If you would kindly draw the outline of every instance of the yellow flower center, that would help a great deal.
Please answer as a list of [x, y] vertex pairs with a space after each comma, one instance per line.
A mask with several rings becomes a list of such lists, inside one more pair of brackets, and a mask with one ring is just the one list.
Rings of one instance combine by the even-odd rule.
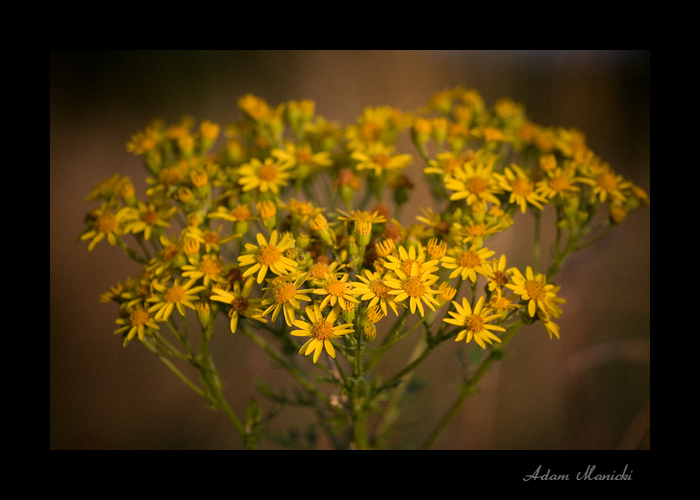
[[140, 326], [145, 324], [149, 320], [149, 316], [148, 312], [141, 308], [137, 308], [131, 312], [130, 317], [131, 324], [134, 326]]
[[414, 297], [421, 297], [425, 294], [426, 288], [425, 284], [417, 277], [409, 277], [403, 285], [403, 289], [409, 296]]
[[377, 280], [372, 282], [370, 286], [370, 289], [377, 297], [386, 299], [388, 296], [388, 291], [391, 289], [381, 281]]
[[116, 216], [110, 213], [106, 213], [99, 217], [97, 221], [97, 227], [100, 233], [110, 233], [114, 231], [117, 227], [118, 223]]
[[246, 220], [250, 218], [252, 214], [250, 208], [244, 205], [240, 205], [235, 208], [230, 212], [232, 216], [239, 220]]
[[232, 309], [233, 311], [237, 311], [239, 313], [244, 313], [248, 306], [248, 302], [246, 298], [244, 297], [235, 297], [231, 303]]
[[445, 173], [453, 173], [456, 169], [460, 168], [462, 164], [462, 160], [458, 158], [448, 158], [442, 163], [442, 168]]
[[558, 192], [562, 192], [570, 187], [568, 179], [560, 176], [552, 178], [549, 182], [549, 187], [553, 190]]
[[261, 180], [268, 181], [275, 179], [278, 175], [278, 169], [275, 165], [271, 164], [265, 164], [259, 169], [258, 176]]
[[522, 178], [518, 178], [511, 183], [511, 188], [513, 193], [518, 196], [526, 197], [531, 194], [532, 190], [531, 186], [527, 179]]
[[317, 340], [324, 341], [328, 339], [332, 336], [333, 332], [333, 327], [331, 323], [325, 320], [314, 323], [312, 331], [313, 335]]
[[484, 327], [485, 323], [483, 319], [480, 315], [470, 315], [466, 320], [465, 325], [467, 329], [472, 332], [480, 332]]
[[528, 280], [525, 286], [525, 290], [532, 300], [544, 300], [546, 297], [546, 293], [541, 283], [535, 280]]
[[372, 161], [373, 159], [373, 162], [379, 165], [384, 168], [389, 164], [390, 160], [390, 156], [384, 153], [380, 153], [378, 154], [373, 156]]
[[505, 286], [508, 282], [508, 278], [505, 272], [503, 271], [498, 270], [494, 272], [494, 280], [498, 286]]
[[493, 297], [490, 301], [491, 307], [494, 309], [507, 309], [510, 305], [510, 300], [504, 297]]
[[346, 284], [341, 281], [334, 280], [329, 281], [326, 289], [330, 295], [338, 297], [342, 296], [347, 290]]
[[610, 192], [614, 191], [618, 188], [618, 184], [616, 179], [614, 175], [609, 173], [605, 172], [596, 177], [596, 181], [601, 188], [606, 191]]
[[209, 232], [211, 233], [207, 233], [203, 236], [206, 244], [214, 245], [218, 243], [219, 239], [220, 239], [218, 234], [213, 232]]
[[179, 250], [177, 246], [178, 245], [170, 245], [164, 249], [163, 254], [163, 260], [166, 261], [170, 260], [176, 256]]
[[323, 276], [330, 271], [330, 266], [326, 263], [320, 262], [311, 266], [309, 270], [309, 276], [316, 279], [325, 277]]
[[368, 142], [373, 142], [377, 140], [383, 128], [381, 124], [373, 121], [369, 121], [362, 125], [360, 132], [363, 139]]
[[278, 304], [285, 303], [292, 299], [296, 292], [295, 286], [289, 283], [283, 283], [275, 288], [274, 295], [275, 300]]
[[275, 246], [268, 245], [262, 247], [258, 253], [257, 259], [259, 263], [266, 266], [270, 266], [279, 260], [281, 255], [279, 249]]
[[158, 220], [158, 214], [154, 211], [146, 211], [142, 216], [142, 220], [148, 224], [152, 224]]
[[312, 159], [312, 155], [309, 151], [305, 150], [300, 150], [295, 153], [296, 158], [299, 163], [304, 163], [308, 162]]
[[473, 268], [477, 266], [481, 263], [481, 259], [478, 253], [474, 251], [464, 251], [459, 255], [457, 259], [457, 263], [462, 267], [469, 268]]
[[210, 275], [215, 275], [219, 273], [223, 268], [222, 263], [217, 259], [202, 259], [199, 269], [199, 271], [205, 274]]
[[463, 231], [466, 236], [484, 236], [486, 233], [486, 223], [474, 223], [469, 226], [465, 227]]
[[185, 295], [185, 291], [183, 287], [179, 286], [170, 287], [164, 295], [164, 300], [169, 303], [178, 303], [183, 299]]
[[487, 189], [489, 184], [488, 180], [484, 178], [479, 176], [471, 177], [466, 184], [466, 188], [473, 193], [478, 194], [483, 192]]
[[179, 183], [182, 179], [182, 174], [177, 167], [170, 167], [162, 170], [159, 175], [159, 179], [162, 184], [167, 186], [172, 185]]

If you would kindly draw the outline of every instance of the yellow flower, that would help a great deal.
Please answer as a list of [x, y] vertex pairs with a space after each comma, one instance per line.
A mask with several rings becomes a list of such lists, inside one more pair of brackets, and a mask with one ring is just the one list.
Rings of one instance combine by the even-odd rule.
[[548, 200], [558, 197], [563, 200], [570, 195], [578, 193], [581, 189], [577, 184], [582, 183], [593, 184], [592, 180], [576, 176], [576, 171], [571, 164], [564, 168], [559, 167], [545, 171], [548, 176], [536, 183], [536, 192]]
[[382, 143], [377, 142], [369, 145], [363, 150], [356, 150], [351, 153], [350, 157], [358, 162], [356, 166], [357, 171], [370, 170], [375, 176], [379, 176], [384, 172], [404, 169], [413, 162], [411, 154], [405, 154], [393, 155], [393, 147], [384, 146]]
[[238, 99], [238, 108], [242, 111], [250, 118], [257, 121], [266, 117], [270, 114], [270, 110], [264, 99], [255, 96], [249, 93]]
[[134, 209], [127, 207], [120, 208], [115, 214], [105, 203], [101, 208], [94, 210], [91, 214], [91, 228], [80, 236], [81, 241], [92, 239], [87, 250], [92, 251], [96, 244], [106, 237], [112, 247], [117, 244], [117, 237], [124, 235], [123, 223], [135, 217]]
[[331, 166], [333, 162], [329, 151], [322, 151], [317, 153], [313, 153], [310, 144], [305, 144], [298, 147], [291, 143], [287, 143], [284, 149], [273, 149], [270, 154], [282, 164], [291, 168], [296, 167], [296, 168], [305, 169], [307, 174], [321, 167]]
[[392, 295], [396, 295], [396, 301], [399, 302], [409, 299], [409, 307], [412, 314], [415, 313], [416, 307], [420, 312], [421, 316], [424, 316], [423, 302], [432, 310], [435, 311], [435, 306], [440, 307], [440, 302], [433, 296], [442, 293], [438, 290], [433, 290], [431, 287], [440, 277], [432, 275], [427, 271], [422, 274], [418, 274], [418, 263], [414, 261], [410, 273], [406, 274], [400, 269], [394, 269], [398, 278], [386, 278], [384, 283], [392, 289], [388, 293]]
[[491, 272], [488, 278], [488, 290], [490, 291], [499, 290], [509, 282], [509, 275], [512, 271], [506, 269], [506, 255], [502, 254], [498, 261], [491, 262], [489, 265]]
[[190, 264], [182, 266], [183, 273], [182, 274], [183, 278], [189, 278], [196, 279], [203, 278], [203, 282], [204, 286], [208, 286], [211, 280], [221, 283], [226, 283], [226, 279], [220, 274], [225, 266], [223, 260], [217, 256], [207, 255], [202, 256], [201, 261], [196, 255], [189, 258]]
[[353, 331], [354, 329], [353, 325], [348, 323], [333, 326], [340, 312], [339, 307], [334, 307], [326, 317], [323, 316], [317, 303], [312, 306], [307, 306], [305, 310], [308, 318], [310, 322], [302, 320], [295, 320], [294, 325], [301, 329], [292, 331], [291, 335], [298, 336], [311, 337], [301, 348], [298, 353], [307, 355], [314, 351], [313, 363], [317, 362], [324, 347], [326, 351], [331, 357], [335, 358], [335, 350], [330, 340], [338, 338]]
[[417, 264], [417, 274], [420, 275], [427, 273], [432, 274], [439, 269], [439, 259], [434, 259], [426, 262], [426, 254], [422, 247], [417, 250], [415, 246], [409, 246], [408, 252], [402, 244], [397, 248], [398, 256], [392, 255], [387, 255], [384, 259], [384, 267], [395, 271], [400, 269], [406, 275], [410, 274], [413, 265]]
[[271, 297], [264, 297], [261, 303], [262, 306], [268, 306], [261, 315], [266, 316], [272, 312], [272, 321], [275, 322], [281, 309], [284, 313], [285, 320], [288, 326], [293, 326], [295, 319], [295, 311], [300, 308], [300, 300], [307, 301], [311, 301], [311, 297], [304, 295], [312, 290], [298, 290], [305, 281], [308, 276], [308, 272], [299, 275], [294, 281], [281, 278], [272, 279], [269, 287], [265, 288], [266, 294]]
[[137, 155], [141, 155], [150, 151], [154, 150], [162, 139], [162, 134], [158, 127], [152, 126], [138, 132], [132, 136], [130, 141], [126, 145], [128, 151]]
[[546, 283], [546, 276], [543, 274], [534, 275], [532, 268], [527, 265], [525, 277], [517, 268], [513, 268], [512, 284], [507, 284], [506, 288], [513, 290], [516, 294], [521, 296], [521, 301], [529, 301], [528, 306], [528, 312], [532, 318], [534, 317], [539, 308], [548, 318], [551, 311], [555, 316], [562, 312], [556, 303], [563, 299], [556, 299], [556, 289], [555, 285]]
[[525, 213], [527, 208], [527, 202], [542, 210], [543, 208], [542, 203], [545, 203], [547, 200], [535, 192], [535, 184], [524, 171], [514, 164], [510, 167], [506, 167], [503, 174], [494, 174], [499, 180], [499, 184], [502, 189], [511, 193], [509, 203], [517, 203], [520, 207], [522, 213]]
[[280, 203], [280, 208], [289, 212], [294, 220], [301, 224], [305, 224], [311, 218], [323, 212], [323, 208], [315, 207], [312, 202], [299, 201], [292, 197], [287, 205]]
[[353, 296], [359, 294], [353, 289], [354, 283], [347, 283], [349, 275], [344, 273], [339, 280], [336, 273], [329, 273], [324, 276], [324, 279], [318, 281], [320, 287], [313, 290], [313, 293], [320, 295], [326, 295], [320, 305], [321, 310], [325, 308], [328, 304], [335, 306], [337, 302], [342, 308], [346, 307], [346, 301], [356, 303], [359, 301]]
[[485, 247], [481, 248], [475, 243], [469, 249], [465, 250], [461, 248], [452, 248], [447, 251], [447, 255], [441, 259], [442, 267], [449, 269], [454, 269], [449, 276], [450, 279], [460, 276], [463, 281], [468, 278], [473, 282], [477, 282], [477, 273], [489, 278], [492, 272], [489, 266], [488, 258], [492, 256], [495, 252]]
[[240, 316], [250, 317], [266, 324], [266, 320], [262, 316], [263, 310], [258, 307], [261, 303], [261, 299], [250, 299], [249, 297], [253, 287], [254, 279], [249, 276], [241, 289], [241, 281], [234, 282], [233, 291], [227, 291], [216, 287], [212, 289], [211, 300], [228, 304], [232, 307], [229, 311], [230, 325], [231, 332], [235, 333]]
[[450, 226], [450, 235], [454, 242], [458, 244], [475, 244], [479, 246], [483, 245], [484, 240], [489, 236], [504, 230], [507, 228], [498, 218], [490, 217], [487, 219], [481, 220], [471, 220], [463, 225], [459, 223], [455, 222]]
[[261, 233], [257, 233], [257, 238], [258, 246], [248, 243], [245, 244], [245, 253], [237, 258], [239, 266], [249, 268], [243, 273], [243, 277], [247, 277], [258, 271], [257, 283], [262, 283], [269, 268], [277, 275], [283, 275], [293, 270], [298, 265], [295, 261], [283, 255], [283, 252], [294, 245], [295, 239], [288, 234], [290, 233], [285, 233], [279, 243], [277, 230], [273, 230], [270, 236], [269, 244]]
[[147, 330], [150, 329], [158, 331], [159, 327], [151, 315], [149, 311], [145, 310], [142, 307], [138, 306], [129, 312], [129, 316], [124, 318], [120, 318], [115, 321], [119, 325], [123, 325], [113, 333], [118, 334], [129, 331], [125, 335], [123, 343], [124, 348], [129, 343], [134, 336], [138, 335], [139, 340], [143, 341]]
[[150, 240], [154, 229], [171, 227], [168, 221], [177, 211], [177, 207], [173, 206], [165, 209], [156, 207], [153, 203], [145, 203], [138, 200], [138, 219], [128, 222], [124, 227], [124, 232], [134, 234], [143, 233], [145, 240]]
[[242, 165], [238, 170], [240, 176], [238, 183], [242, 185], [243, 191], [257, 190], [261, 193], [266, 193], [270, 191], [276, 195], [278, 195], [281, 188], [287, 185], [292, 173], [289, 172], [290, 166], [277, 163], [273, 158], [266, 158], [263, 164], [258, 158], [251, 158], [250, 162]]
[[198, 293], [206, 288], [203, 286], [192, 287], [197, 280], [194, 277], [181, 285], [179, 278], [176, 278], [172, 286], [167, 287], [161, 283], [154, 281], [152, 285], [156, 293], [147, 299], [147, 302], [155, 302], [155, 304], [148, 309], [148, 312], [155, 312], [155, 319], [167, 321], [175, 306], [182, 316], [185, 317], [185, 306], [193, 310], [195, 309], [193, 303], [198, 297]]
[[595, 182], [591, 194], [593, 198], [598, 198], [601, 203], [609, 199], [616, 202], [623, 202], [627, 199], [624, 192], [632, 186], [631, 182], [625, 180], [622, 176], [617, 174], [610, 168], [608, 164], [604, 163], [590, 168], [590, 176]]
[[500, 317], [500, 314], [493, 314], [489, 308], [484, 309], [485, 296], [481, 296], [477, 302], [473, 310], [465, 297], [463, 297], [461, 307], [456, 301], [451, 302], [455, 306], [456, 312], [448, 311], [452, 318], [443, 318], [444, 322], [465, 328], [459, 332], [455, 341], [461, 341], [466, 337], [467, 344], [473, 339], [485, 350], [485, 342], [492, 344], [494, 340], [500, 343], [502, 341], [492, 331], [505, 331], [505, 328], [495, 325], [486, 324]]
[[380, 273], [364, 269], [365, 276], [359, 274], [355, 277], [361, 282], [355, 282], [355, 290], [361, 295], [360, 300], [364, 301], [369, 300], [368, 309], [378, 304], [384, 315], [387, 315], [387, 303], [398, 317], [398, 314], [395, 298], [389, 293], [391, 289], [384, 281]]
[[485, 162], [466, 163], [463, 168], [455, 169], [452, 174], [446, 177], [444, 181], [445, 187], [453, 192], [449, 200], [454, 200], [465, 199], [468, 206], [477, 201], [482, 201], [500, 204], [500, 200], [495, 195], [502, 192], [497, 179], [492, 172], [495, 159], [491, 159]]

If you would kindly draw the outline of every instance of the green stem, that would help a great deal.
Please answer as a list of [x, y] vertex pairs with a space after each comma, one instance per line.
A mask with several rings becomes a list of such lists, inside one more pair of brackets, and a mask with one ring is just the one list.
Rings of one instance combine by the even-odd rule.
[[358, 321], [355, 328], [356, 346], [353, 367], [353, 377], [350, 393], [350, 407], [353, 437], [356, 450], [362, 450], [369, 449], [369, 445], [364, 404], [360, 394], [361, 385], [363, 385], [363, 375], [361, 343], [363, 333]]
[[471, 377], [461, 385], [458, 396], [454, 403], [423, 445], [423, 449], [430, 449], [435, 443], [438, 438], [447, 427], [451, 420], [458, 412], [464, 402], [468, 397], [476, 392], [478, 384], [490, 368], [494, 361], [501, 359], [503, 356], [503, 351], [505, 347], [515, 335], [522, 325], [522, 320], [518, 320], [509, 327], [501, 339], [501, 343], [492, 347], [490, 354], [484, 360]]
[[540, 266], [541, 252], [541, 213], [538, 209], [534, 211], [535, 223], [534, 248], [534, 270], [535, 274], [539, 273]]

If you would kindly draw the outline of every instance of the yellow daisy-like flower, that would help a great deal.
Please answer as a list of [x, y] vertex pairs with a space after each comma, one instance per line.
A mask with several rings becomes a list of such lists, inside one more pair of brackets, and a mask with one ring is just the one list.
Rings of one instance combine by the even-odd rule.
[[414, 246], [410, 246], [408, 250], [401, 244], [397, 249], [398, 255], [387, 255], [384, 259], [384, 267], [393, 270], [400, 270], [407, 275], [411, 273], [412, 265], [417, 264], [417, 275], [428, 273], [432, 274], [439, 269], [439, 260], [437, 259], [426, 261], [426, 254], [422, 247], [418, 249]]
[[447, 251], [447, 255], [441, 259], [442, 267], [453, 270], [449, 276], [450, 279], [460, 276], [463, 281], [469, 278], [472, 282], [476, 282], [478, 277], [477, 273], [489, 278], [492, 273], [488, 260], [495, 252], [485, 247], [479, 248], [478, 244], [474, 244], [467, 250], [460, 248], [452, 248]]
[[206, 254], [200, 259], [196, 256], [189, 257], [189, 264], [181, 267], [183, 271], [182, 276], [186, 278], [198, 279], [203, 277], [203, 284], [207, 287], [212, 280], [223, 284], [227, 281], [221, 274], [222, 270], [224, 269], [225, 265], [222, 259], [215, 255]]
[[292, 197], [287, 205], [280, 203], [280, 208], [289, 212], [295, 221], [300, 224], [304, 224], [312, 218], [324, 211], [324, 209], [319, 207], [315, 207], [313, 203], [305, 201], [299, 201]]
[[124, 227], [124, 232], [134, 234], [143, 233], [145, 240], [150, 240], [154, 230], [160, 228], [165, 228], [170, 227], [169, 219], [173, 217], [177, 210], [176, 206], [169, 207], [164, 209], [156, 207], [153, 203], [146, 203], [139, 201], [137, 202], [138, 210], [138, 219], [128, 222]]
[[271, 151], [270, 155], [279, 160], [282, 165], [299, 168], [307, 174], [321, 167], [331, 166], [333, 162], [329, 151], [322, 151], [314, 154], [310, 145], [306, 144], [297, 147], [292, 143], [287, 143], [284, 149], [275, 149]]
[[239, 204], [230, 209], [223, 206], [217, 207], [216, 211], [207, 215], [208, 218], [214, 218], [226, 220], [232, 222], [247, 222], [258, 218], [253, 213], [249, 205]]
[[464, 245], [469, 243], [481, 246], [487, 237], [502, 231], [506, 228], [498, 218], [489, 217], [488, 219], [480, 220], [472, 220], [464, 224], [455, 222], [450, 227], [450, 236], [455, 243]]
[[122, 334], [128, 331], [124, 337], [123, 346], [125, 347], [131, 341], [134, 336], [138, 335], [139, 340], [143, 341], [146, 333], [148, 329], [156, 330], [160, 329], [155, 320], [151, 315], [149, 311], [138, 306], [129, 312], [129, 316], [124, 318], [120, 318], [115, 321], [119, 325], [123, 325], [114, 332], [116, 334]]
[[542, 203], [546, 203], [547, 200], [538, 194], [535, 190], [535, 184], [524, 171], [514, 164], [504, 169], [504, 174], [493, 173], [499, 180], [499, 184], [502, 189], [511, 193], [509, 203], [517, 203], [520, 207], [522, 213], [526, 212], [528, 202], [539, 209], [543, 209]]
[[492, 159], [485, 163], [482, 162], [466, 163], [463, 168], [455, 169], [452, 174], [446, 177], [444, 181], [445, 187], [453, 192], [449, 200], [454, 200], [465, 199], [467, 206], [477, 201], [482, 201], [500, 204], [499, 199], [494, 195], [502, 193], [502, 189], [499, 185], [498, 179], [494, 176], [492, 172], [495, 160]]
[[156, 302], [148, 310], [148, 312], [155, 312], [155, 319], [160, 320], [167, 321], [175, 307], [184, 318], [186, 306], [194, 311], [193, 301], [197, 301], [199, 293], [207, 287], [203, 286], [192, 287], [197, 280], [194, 277], [181, 285], [179, 278], [176, 278], [172, 286], [168, 287], [154, 280], [152, 286], [156, 293], [147, 299], [147, 302]]
[[354, 288], [354, 282], [347, 283], [349, 275], [344, 273], [339, 280], [337, 273], [329, 273], [324, 276], [324, 279], [318, 281], [320, 287], [313, 290], [313, 293], [320, 295], [326, 295], [320, 305], [321, 310], [325, 308], [329, 303], [332, 307], [338, 304], [343, 308], [346, 308], [346, 302], [358, 303], [354, 295], [360, 294]]
[[396, 305], [395, 298], [389, 293], [391, 289], [383, 280], [381, 273], [375, 272], [365, 269], [365, 276], [359, 274], [355, 277], [361, 281], [355, 283], [355, 290], [361, 295], [359, 300], [364, 301], [369, 300], [368, 309], [373, 307], [378, 304], [385, 316], [387, 315], [387, 306], [388, 304], [398, 317], [398, 311]]
[[410, 273], [406, 274], [400, 269], [394, 269], [397, 278], [389, 277], [385, 279], [385, 284], [393, 289], [388, 292], [391, 295], [396, 295], [396, 301], [399, 302], [409, 299], [409, 309], [413, 315], [417, 307], [420, 312], [421, 316], [424, 316], [423, 302], [432, 310], [435, 311], [435, 306], [440, 307], [440, 302], [433, 296], [442, 293], [438, 290], [435, 290], [430, 287], [440, 278], [427, 271], [422, 274], [418, 274], [418, 263], [414, 261]]
[[258, 271], [257, 283], [262, 283], [269, 268], [277, 275], [283, 275], [293, 270], [297, 267], [297, 262], [283, 255], [284, 251], [288, 249], [294, 245], [295, 239], [286, 232], [278, 244], [278, 235], [277, 230], [273, 230], [268, 243], [262, 234], [257, 233], [257, 238], [258, 246], [248, 243], [245, 244], [245, 254], [238, 257], [238, 262], [239, 266], [249, 268], [243, 273], [243, 277], [247, 277]]
[[251, 158], [250, 162], [239, 167], [238, 172], [240, 176], [238, 182], [242, 187], [243, 191], [257, 190], [261, 193], [266, 193], [270, 191], [278, 196], [281, 188], [287, 185], [292, 175], [289, 171], [291, 167], [287, 164], [281, 164], [277, 162], [272, 158], [265, 159], [264, 163], [256, 158]]
[[511, 271], [506, 269], [506, 255], [502, 254], [498, 261], [491, 262], [489, 266], [491, 270], [491, 274], [488, 278], [488, 290], [493, 292], [494, 290], [503, 288], [507, 284], [509, 283], [509, 275]]
[[324, 348], [331, 357], [335, 358], [335, 350], [330, 339], [338, 338], [353, 331], [354, 329], [353, 325], [348, 323], [333, 326], [340, 313], [340, 308], [336, 307], [331, 310], [329, 314], [324, 318], [317, 303], [312, 306], [307, 306], [305, 310], [308, 318], [310, 322], [302, 320], [295, 320], [294, 325], [301, 329], [292, 331], [290, 335], [307, 337], [311, 337], [301, 348], [298, 353], [307, 355], [314, 351], [313, 362], [317, 362]]
[[473, 310], [465, 297], [462, 298], [462, 306], [453, 300], [452, 303], [455, 306], [456, 312], [448, 311], [452, 318], [444, 318], [443, 321], [457, 326], [464, 327], [459, 333], [455, 341], [461, 341], [466, 337], [467, 344], [473, 339], [484, 349], [486, 349], [485, 341], [492, 345], [494, 340], [500, 343], [501, 339], [492, 332], [495, 331], [506, 331], [502, 326], [486, 324], [500, 317], [500, 314], [492, 314], [491, 310], [484, 307], [485, 297], [481, 296], [477, 302]]
[[279, 277], [271, 280], [270, 286], [265, 288], [266, 293], [269, 297], [265, 296], [260, 304], [264, 307], [268, 306], [261, 315], [266, 316], [272, 312], [272, 321], [275, 322], [281, 309], [284, 313], [285, 321], [288, 326], [293, 326], [295, 319], [295, 311], [300, 308], [300, 300], [310, 302], [311, 298], [305, 294], [312, 290], [298, 290], [306, 280], [308, 273], [303, 273], [293, 280], [288, 280], [283, 277]]
[[525, 277], [517, 268], [513, 268], [512, 283], [505, 286], [512, 290], [518, 295], [520, 295], [522, 301], [529, 301], [528, 306], [528, 312], [533, 318], [538, 310], [538, 309], [544, 313], [547, 318], [552, 311], [556, 314], [560, 314], [560, 309], [557, 304], [556, 295], [557, 288], [552, 284], [546, 284], [546, 275], [542, 274], [535, 275], [531, 267], [527, 266]]
[[117, 245], [117, 237], [124, 235], [123, 224], [129, 220], [136, 217], [135, 210], [129, 207], [124, 207], [120, 209], [115, 213], [104, 204], [101, 208], [95, 210], [90, 214], [94, 221], [91, 221], [92, 228], [80, 236], [81, 241], [92, 239], [87, 250], [92, 251], [96, 244], [103, 240], [106, 237], [111, 246]]
[[370, 212], [358, 210], [349, 211], [337, 210], [340, 215], [336, 218], [340, 221], [359, 223], [370, 223], [372, 224], [386, 222], [386, 217], [382, 215], [377, 211]]
[[631, 187], [632, 183], [625, 180], [622, 176], [617, 174], [611, 169], [607, 163], [590, 168], [591, 179], [595, 181], [591, 194], [592, 198], [598, 198], [601, 204], [608, 200], [615, 202], [624, 202], [626, 199], [625, 191]]
[[350, 157], [358, 162], [356, 166], [357, 171], [362, 171], [366, 170], [370, 171], [376, 176], [380, 176], [383, 172], [401, 170], [405, 168], [412, 163], [412, 156], [408, 154], [393, 155], [393, 147], [386, 146], [379, 142], [370, 143], [364, 150], [356, 150], [351, 153]]
[[250, 276], [242, 286], [240, 281], [234, 282], [232, 291], [227, 291], [221, 288], [216, 287], [212, 289], [211, 300], [231, 305], [228, 315], [230, 319], [230, 329], [233, 334], [236, 331], [239, 317], [244, 316], [266, 323], [266, 319], [262, 317], [263, 310], [259, 307], [262, 299], [250, 299], [249, 297], [253, 287], [254, 279]]
[[580, 183], [593, 184], [594, 181], [586, 178], [576, 176], [576, 171], [571, 164], [566, 168], [559, 167], [546, 171], [547, 176], [536, 183], [536, 192], [548, 200], [558, 197], [564, 199], [573, 194], [577, 194], [581, 189], [578, 184]]
[[495, 289], [495, 294], [492, 294], [489, 304], [490, 308], [496, 313], [502, 315], [508, 311], [521, 307], [520, 304], [515, 304], [514, 301], [518, 298], [513, 294], [506, 296], [503, 292], [502, 288], [499, 287]]

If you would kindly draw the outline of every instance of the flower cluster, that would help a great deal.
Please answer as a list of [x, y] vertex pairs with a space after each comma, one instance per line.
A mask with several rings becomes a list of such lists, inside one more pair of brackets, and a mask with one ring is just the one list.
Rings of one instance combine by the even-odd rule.
[[[386, 106], [366, 109], [355, 122], [345, 126], [317, 115], [313, 101], [289, 101], [274, 107], [250, 93], [237, 101], [243, 117], [225, 126], [187, 117], [172, 125], [157, 120], [132, 136], [126, 149], [141, 157], [148, 174], [144, 200], [138, 197], [130, 178], [118, 175], [98, 184], [86, 200], [97, 204], [88, 214], [79, 240], [88, 241], [88, 251], [105, 239], [142, 265], [142, 273], [112, 287], [100, 300], [119, 304], [118, 330], [125, 346], [135, 338], [163, 359], [167, 356], [186, 360], [202, 371], [202, 391], [166, 360], [169, 367], [216, 406], [224, 408], [247, 440], [251, 434], [225, 405], [218, 376], [206, 351], [217, 314], [226, 314], [230, 332], [264, 330], [282, 344], [278, 351], [260, 337], [252, 337], [283, 367], [299, 377], [289, 354], [311, 355], [315, 365], [325, 352], [343, 396], [354, 428], [356, 447], [363, 444], [360, 406], [366, 409], [377, 395], [396, 386], [392, 378], [384, 388], [361, 391], [364, 373], [384, 350], [414, 330], [402, 331], [409, 315], [425, 325], [427, 352], [444, 340], [474, 342], [485, 350], [504, 345], [521, 324], [541, 323], [550, 338], [561, 336], [557, 320], [566, 301], [552, 280], [571, 253], [592, 243], [626, 218], [629, 211], [649, 203], [649, 196], [590, 150], [581, 131], [533, 124], [521, 105], [503, 98], [488, 109], [478, 92], [460, 87], [435, 94], [422, 109], [410, 113]], [[524, 268], [507, 265], [507, 255], [489, 248], [489, 238], [510, 229], [523, 214], [532, 214], [536, 221], [534, 262]], [[406, 169], [418, 159], [435, 205], [421, 208], [415, 220], [404, 224], [399, 215], [415, 186]], [[539, 213], [549, 208], [556, 214], [556, 240], [549, 269], [539, 271]], [[200, 354], [189, 348], [186, 315], [195, 314], [202, 327]], [[418, 156], [396, 151], [401, 134], [409, 134]], [[377, 336], [379, 322], [390, 330], [378, 348], [367, 347]], [[182, 352], [161, 335], [165, 324], [184, 348]], [[352, 365], [352, 378], [343, 376], [337, 352]], [[421, 356], [400, 374], [415, 368]], [[329, 402], [329, 412], [341, 404]], [[362, 356], [371, 356], [365, 367]]]
[[[79, 239], [89, 241], [89, 251], [104, 238], [144, 264], [142, 276], [115, 287], [105, 298], [120, 303], [119, 330], [127, 344], [137, 333], [141, 341], [176, 311], [184, 317], [187, 308], [227, 313], [234, 333], [241, 318], [275, 324], [281, 311], [292, 334], [313, 337], [299, 351], [318, 359], [322, 347], [334, 357], [333, 340], [361, 325], [375, 324], [391, 313], [398, 317], [405, 311], [422, 316], [451, 303], [444, 322], [458, 326], [456, 340], [499, 341], [500, 323], [523, 308], [528, 318], [541, 320], [550, 336], [559, 336], [559, 327], [552, 321], [561, 315], [559, 287], [547, 282], [549, 276], [506, 266], [506, 258], [485, 246], [489, 237], [513, 226], [515, 213], [540, 212], [547, 204], [555, 207], [559, 230], [581, 237], [599, 204], [607, 207], [609, 224], [620, 224], [629, 210], [649, 202], [645, 191], [618, 175], [586, 146], [584, 136], [576, 130], [540, 127], [526, 119], [522, 106], [503, 98], [488, 111], [477, 91], [458, 88], [434, 95], [424, 109], [412, 114], [388, 107], [368, 108], [356, 122], [344, 127], [316, 115], [313, 101], [291, 101], [272, 108], [261, 98], [249, 94], [238, 100], [243, 119], [224, 127], [224, 146], [217, 154], [209, 151], [222, 133], [219, 124], [185, 118], [172, 126], [156, 121], [132, 137], [126, 148], [142, 157], [149, 174], [145, 201], [138, 200], [131, 179], [117, 175], [97, 185], [87, 200], [101, 202], [86, 218], [87, 227]], [[415, 157], [395, 152], [396, 139], [407, 130], [425, 164], [423, 171], [437, 200], [447, 204], [440, 212], [425, 207], [415, 222], [405, 227], [393, 215], [384, 193], [392, 192], [396, 210], [407, 200], [412, 184], [404, 172]], [[472, 296], [452, 300], [463, 281], [472, 287]], [[124, 242], [130, 233], [145, 253], [140, 254]], [[483, 279], [483, 294], [477, 294], [476, 282]]]

